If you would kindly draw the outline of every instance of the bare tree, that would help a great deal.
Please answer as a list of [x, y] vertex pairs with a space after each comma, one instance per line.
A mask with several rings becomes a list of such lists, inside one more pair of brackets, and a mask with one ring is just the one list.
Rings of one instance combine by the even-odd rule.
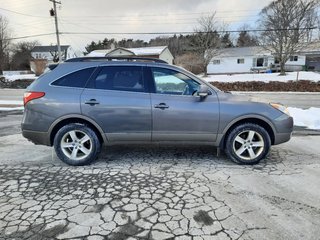
[[[55, 45], [52, 51], [49, 51], [51, 55], [53, 58], [53, 62], [59, 62], [59, 55], [58, 50], [56, 46]], [[66, 58], [66, 51], [61, 50], [61, 56], [62, 60], [65, 60]]]
[[281, 75], [285, 75], [285, 64], [293, 54], [305, 47], [311, 39], [312, 30], [315, 25], [317, 16], [316, 11], [319, 1], [317, 0], [275, 0], [262, 10], [260, 14], [260, 21], [261, 27], [265, 30], [261, 35], [262, 44], [267, 49], [273, 53], [278, 60], [280, 65]]
[[15, 70], [30, 70], [30, 60], [32, 59], [31, 52], [34, 47], [41, 44], [37, 41], [23, 41], [12, 45], [12, 56], [11, 58], [10, 69]]
[[220, 49], [222, 45], [221, 42], [221, 38], [219, 32], [221, 28], [216, 20], [216, 14], [214, 13], [210, 15], [203, 16], [198, 19], [198, 26], [194, 30], [194, 34], [191, 43], [194, 48], [194, 50], [198, 55], [199, 58], [202, 59], [202, 66], [205, 77], [207, 74], [207, 67], [210, 62], [212, 58], [220, 54]]
[[195, 74], [199, 74], [203, 72], [202, 62], [203, 62], [202, 58], [198, 58], [200, 57], [195, 53], [189, 52], [175, 57], [175, 65], [180, 66]]
[[8, 20], [4, 17], [0, 15], [0, 74], [1, 76], [5, 67], [9, 62], [9, 51], [10, 39], [9, 41], [10, 35], [10, 31], [8, 28]]

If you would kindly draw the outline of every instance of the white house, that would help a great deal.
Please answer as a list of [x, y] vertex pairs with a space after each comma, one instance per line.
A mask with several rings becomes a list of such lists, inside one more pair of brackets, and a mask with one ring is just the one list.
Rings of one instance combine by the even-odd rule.
[[112, 49], [109, 49], [95, 50], [86, 55], [88, 57], [107, 57], [126, 56], [133, 56], [142, 57], [157, 58], [165, 61], [169, 63], [169, 64], [173, 64], [173, 60], [174, 58], [167, 46], [154, 46], [156, 47], [152, 47], [130, 48], [124, 48], [120, 47]]
[[[51, 62], [53, 62], [54, 58], [56, 58], [58, 57], [58, 53], [57, 46], [36, 46], [32, 49], [31, 54], [31, 56], [35, 59], [44, 59], [48, 60], [49, 64]], [[69, 45], [61, 45], [62, 59], [62, 60], [66, 60], [71, 58], [80, 57], [82, 56], [82, 54], [74, 51], [74, 49]]]
[[[219, 55], [215, 56], [208, 65], [207, 68], [208, 74], [224, 74], [247, 73], [255, 71], [260, 72], [264, 72], [268, 70], [275, 70], [279, 68], [278, 62], [277, 61], [271, 52], [267, 50], [262, 47], [257, 46], [255, 47], [227, 48], [220, 51]], [[302, 70], [306, 69], [314, 71], [320, 71], [320, 42], [316, 42], [311, 44], [307, 47], [296, 53], [291, 56], [290, 57], [285, 66], [287, 71], [295, 71]]]

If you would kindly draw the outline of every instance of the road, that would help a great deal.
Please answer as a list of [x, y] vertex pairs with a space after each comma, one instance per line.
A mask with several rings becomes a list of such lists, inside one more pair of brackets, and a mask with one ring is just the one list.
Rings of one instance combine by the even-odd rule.
[[286, 106], [290, 107], [294, 107], [306, 109], [313, 107], [320, 108], [320, 93], [318, 92], [311, 93], [293, 92], [232, 92], [235, 94], [246, 95], [254, 98], [264, 102], [268, 102], [281, 103]]
[[17, 101], [22, 101], [23, 99], [23, 95], [25, 91], [25, 89], [0, 89], [0, 100], [4, 100]]
[[70, 167], [58, 160], [51, 148], [43, 146], [35, 146], [21, 137], [19, 126], [21, 114], [1, 113], [0, 121], [0, 239], [155, 239], [291, 239], [319, 239], [320, 231], [320, 136], [296, 136], [288, 143], [273, 147], [268, 158], [256, 166], [240, 166], [229, 161], [224, 155], [216, 157], [214, 148], [210, 147], [180, 146], [114, 146], [102, 151], [101, 157], [90, 166], [80, 167]]
[[[296, 107], [306, 109], [312, 107], [316, 107], [320, 108], [320, 93], [300, 93], [288, 92], [284, 93], [274, 92], [233, 92], [234, 94], [247, 95], [259, 101], [268, 102], [266, 103], [273, 102], [277, 103], [279, 102], [289, 107]], [[4, 100], [17, 101], [21, 101], [22, 102], [23, 94], [25, 90], [23, 89], [0, 89], [0, 102]]]

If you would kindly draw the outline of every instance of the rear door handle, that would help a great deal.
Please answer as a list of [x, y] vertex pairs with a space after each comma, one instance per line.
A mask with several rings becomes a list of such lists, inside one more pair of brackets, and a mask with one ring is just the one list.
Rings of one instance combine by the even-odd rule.
[[97, 105], [100, 103], [95, 99], [91, 99], [86, 101], [85, 100], [85, 104], [92, 106]]
[[155, 108], [162, 109], [162, 110], [167, 109], [170, 107], [164, 103], [159, 103], [161, 104], [157, 104], [153, 107]]

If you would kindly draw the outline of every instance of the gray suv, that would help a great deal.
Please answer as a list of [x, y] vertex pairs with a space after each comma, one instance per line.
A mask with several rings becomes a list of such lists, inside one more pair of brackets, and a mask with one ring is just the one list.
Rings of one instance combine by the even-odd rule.
[[186, 70], [167, 64], [161, 60], [141, 58], [74, 58], [66, 61], [54, 67], [31, 84], [24, 96], [25, 109], [22, 124], [22, 135], [36, 144], [54, 146], [57, 156], [64, 162], [71, 165], [83, 165], [88, 164], [98, 157], [102, 145], [121, 144], [171, 143], [196, 144], [209, 144], [224, 150], [229, 158], [235, 162], [242, 164], [252, 164], [257, 163], [267, 155], [271, 146], [285, 142], [290, 139], [293, 128], [293, 120], [288, 114], [285, 107], [278, 104], [268, 104], [250, 101], [242, 97], [223, 92], [212, 86]]

